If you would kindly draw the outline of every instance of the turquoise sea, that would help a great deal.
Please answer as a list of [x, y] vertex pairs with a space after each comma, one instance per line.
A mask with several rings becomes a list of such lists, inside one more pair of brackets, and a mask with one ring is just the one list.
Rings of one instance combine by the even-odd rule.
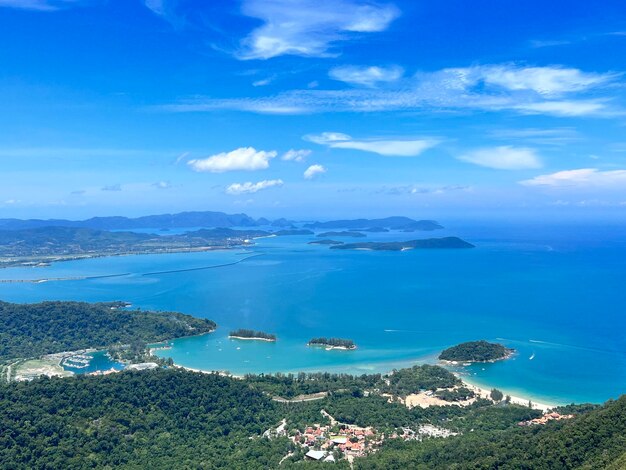
[[[0, 283], [0, 298], [7, 301], [30, 302], [51, 299], [96, 301], [123, 300], [145, 309], [176, 310], [215, 320], [220, 328], [213, 334], [172, 341], [172, 349], [158, 352], [182, 365], [205, 370], [227, 370], [233, 373], [319, 371], [362, 373], [385, 371], [422, 362], [434, 362], [439, 350], [462, 341], [481, 339], [499, 341], [519, 351], [512, 360], [462, 369], [474, 383], [497, 387], [509, 393], [551, 403], [602, 402], [626, 392], [626, 225], [559, 225], [451, 222], [443, 220], [447, 230], [430, 233], [395, 233], [367, 234], [370, 240], [425, 238], [432, 236], [457, 235], [478, 246], [470, 250], [420, 250], [401, 252], [344, 251], [306, 244], [313, 236], [263, 238], [249, 249], [200, 253], [112, 257], [60, 263], [45, 268], [15, 268], [0, 270], [0, 279], [28, 279], [85, 277], [89, 279], [35, 283]], [[328, 351], [304, 345], [314, 335], [352, 338], [360, 347], [355, 351]], [[276, 343], [228, 340], [228, 330], [241, 327], [259, 329], [279, 335]]]

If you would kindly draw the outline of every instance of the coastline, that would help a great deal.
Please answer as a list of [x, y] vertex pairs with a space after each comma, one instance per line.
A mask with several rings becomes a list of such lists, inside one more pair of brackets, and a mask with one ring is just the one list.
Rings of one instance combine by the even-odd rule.
[[[47, 282], [74, 281], [99, 279], [121, 277], [134, 274], [128, 271], [127, 273], [122, 273], [86, 276], [79, 276], [56, 278], [22, 279], [0, 279], [0, 283], [31, 283], [35, 284]], [[215, 265], [193, 268], [143, 273], [139, 273], [140, 276], [150, 276], [203, 270], [212, 269], [236, 265], [254, 257], [263, 256], [263, 253], [255, 253], [233, 262]], [[114, 256], [135, 256], [157, 254], [165, 254], [163, 253], [138, 253], [134, 254], [129, 254], [111, 255]], [[207, 251], [227, 251], [232, 250], [229, 248], [209, 250]], [[0, 269], [6, 269], [27, 266], [14, 266], [4, 267], [0, 266]], [[108, 256], [97, 256], [92, 258], [109, 257]], [[69, 260], [60, 260], [63, 261], [71, 261]]]
[[488, 388], [484, 385], [480, 385], [473, 383], [465, 377], [455, 373], [455, 376], [462, 380], [463, 384], [481, 397], [485, 398], [489, 398], [491, 388], [497, 388], [506, 396], [510, 396], [512, 403], [524, 406], [528, 406], [529, 400], [532, 404], [532, 408], [535, 409], [540, 410], [544, 413], [560, 405], [555, 403], [548, 403], [544, 400], [540, 401], [536, 401], [531, 398], [507, 393], [507, 391], [497, 387]]
[[[47, 267], [54, 263], [70, 261], [76, 261], [99, 258], [147, 255], [171, 254], [180, 253], [191, 253], [215, 251], [228, 251], [241, 248], [255, 246], [251, 242], [245, 244], [226, 246], [210, 246], [186, 248], [185, 247], [141, 252], [130, 251], [126, 252], [96, 253], [91, 253], [67, 255], [62, 255], [37, 258], [30, 260], [24, 259], [23, 261], [15, 260], [0, 259], [0, 269], [19, 268], [38, 268]], [[41, 280], [4, 280], [4, 282], [36, 282]]]

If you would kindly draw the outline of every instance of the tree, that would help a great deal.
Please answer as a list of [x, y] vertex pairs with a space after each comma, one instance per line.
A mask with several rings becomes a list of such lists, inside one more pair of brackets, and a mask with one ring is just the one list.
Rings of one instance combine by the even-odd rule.
[[499, 390], [495, 388], [493, 388], [490, 393], [490, 395], [491, 399], [497, 402], [501, 401], [503, 398], [503, 393]]

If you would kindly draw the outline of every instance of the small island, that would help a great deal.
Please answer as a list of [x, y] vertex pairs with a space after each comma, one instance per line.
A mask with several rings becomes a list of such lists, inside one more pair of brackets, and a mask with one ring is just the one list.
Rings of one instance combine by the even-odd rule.
[[362, 233], [354, 231], [334, 231], [332, 232], [326, 232], [318, 234], [317, 237], [324, 238], [341, 237], [362, 238], [367, 236]]
[[308, 242], [308, 244], [327, 245], [340, 245], [344, 243], [345, 242], [328, 239], [323, 239], [321, 240], [315, 240]]
[[355, 350], [357, 347], [353, 340], [348, 339], [334, 338], [327, 338], [321, 337], [312, 339], [306, 344], [309, 346], [320, 346], [324, 347], [328, 350], [334, 349], [341, 350]]
[[436, 238], [391, 242], [369, 242], [349, 243], [329, 247], [332, 249], [336, 249], [378, 251], [406, 251], [414, 249], [458, 249], [475, 248], [473, 245], [457, 237], [445, 237], [443, 238]]
[[277, 338], [275, 334], [271, 334], [260, 331], [257, 331], [249, 329], [239, 329], [229, 332], [229, 338], [243, 340], [255, 340], [275, 342]]
[[285, 229], [274, 232], [274, 235], [279, 236], [286, 236], [307, 235], [312, 235], [314, 232], [310, 230], [306, 229]]
[[511, 357], [515, 351], [500, 344], [496, 343], [490, 343], [484, 340], [479, 341], [465, 342], [449, 348], [443, 351], [439, 356], [439, 360], [452, 363], [467, 362], [471, 363], [480, 362], [493, 362]]

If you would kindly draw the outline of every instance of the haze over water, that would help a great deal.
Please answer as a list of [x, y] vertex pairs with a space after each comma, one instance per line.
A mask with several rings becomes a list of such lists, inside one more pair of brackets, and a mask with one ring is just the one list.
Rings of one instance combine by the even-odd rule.
[[[158, 352], [184, 366], [208, 370], [227, 370], [233, 373], [319, 371], [360, 373], [383, 372], [421, 362], [434, 362], [439, 350], [462, 341], [481, 339], [498, 341], [519, 351], [513, 359], [499, 363], [467, 367], [463, 371], [474, 383], [502, 388], [507, 392], [550, 402], [601, 402], [618, 396], [626, 387], [626, 296], [623, 285], [626, 274], [626, 226], [593, 225], [549, 227], [533, 225], [449, 224], [450, 228], [435, 235], [458, 235], [477, 246], [470, 250], [418, 250], [402, 252], [376, 252], [332, 250], [325, 246], [307, 245], [313, 235], [259, 239], [253, 249], [199, 253], [113, 257], [61, 263], [38, 269], [15, 268], [0, 271], [0, 279], [49, 278], [124, 274], [116, 277], [57, 282], [0, 284], [0, 298], [7, 301], [30, 302], [52, 299], [96, 301], [124, 300], [144, 309], [176, 310], [215, 320], [220, 328], [210, 335], [175, 340], [172, 350]], [[315, 335], [352, 338], [360, 349], [347, 352], [305, 347], [306, 342]], [[277, 343], [228, 340], [229, 330], [242, 327], [277, 333]], [[368, 234], [367, 240], [426, 238], [433, 234], [419, 233]], [[226, 265], [247, 258], [252, 254], [262, 254], [237, 264]]]

